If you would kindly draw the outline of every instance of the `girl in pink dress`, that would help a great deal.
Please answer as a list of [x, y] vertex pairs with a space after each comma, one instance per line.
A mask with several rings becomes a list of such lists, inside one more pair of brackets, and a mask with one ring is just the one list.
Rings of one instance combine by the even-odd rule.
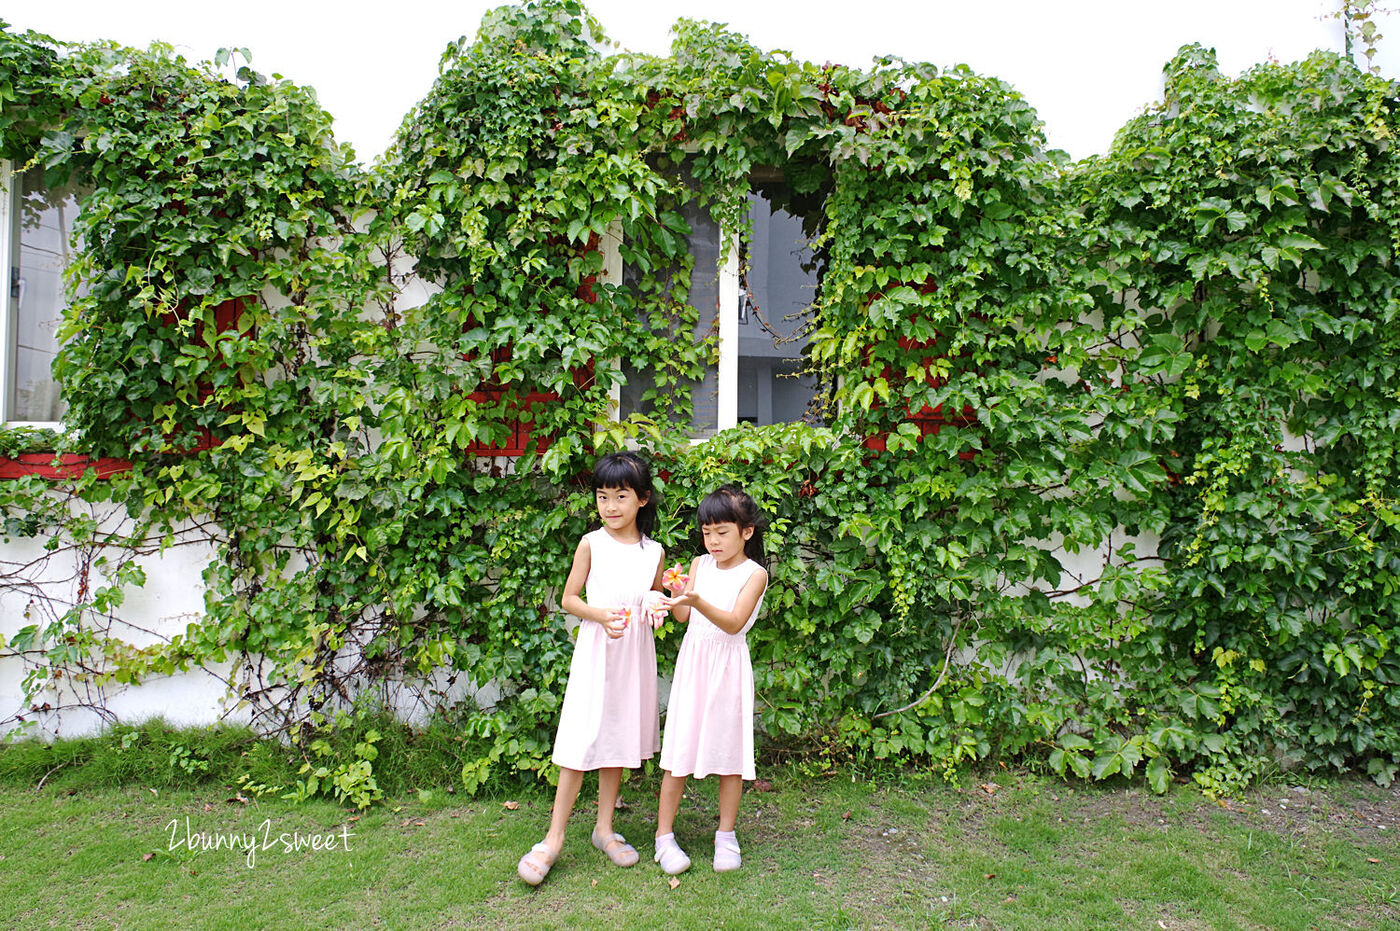
[[753, 730], [754, 688], [751, 661], [745, 636], [759, 613], [769, 577], [762, 563], [760, 516], [751, 496], [728, 484], [704, 498], [697, 513], [707, 553], [693, 561], [683, 592], [661, 603], [689, 625], [679, 652], [668, 704], [668, 720], [660, 758], [664, 774], [660, 793], [655, 859], [669, 875], [683, 872], [691, 863], [674, 838], [673, 824], [688, 776], [719, 775], [719, 829], [715, 836], [714, 870], [723, 872], [741, 867], [740, 850], [734, 831], [744, 779], [755, 779]]
[[661, 595], [660, 584], [665, 556], [661, 545], [647, 536], [654, 526], [657, 504], [649, 468], [636, 453], [624, 452], [605, 455], [596, 465], [591, 479], [601, 527], [585, 535], [577, 547], [560, 605], [580, 619], [552, 760], [561, 768], [548, 834], [518, 861], [518, 876], [533, 886], [543, 881], [563, 847], [566, 825], [587, 770], [599, 771], [599, 804], [591, 842], [616, 865], [626, 867], [638, 862], [638, 852], [613, 830], [612, 821], [623, 768], [637, 768], [660, 749], [656, 658], [652, 624]]

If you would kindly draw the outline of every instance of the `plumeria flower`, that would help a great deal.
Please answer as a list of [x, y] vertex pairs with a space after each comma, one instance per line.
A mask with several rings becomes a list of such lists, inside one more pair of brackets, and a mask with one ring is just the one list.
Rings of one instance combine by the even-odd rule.
[[662, 584], [674, 593], [682, 591], [688, 583], [689, 577], [684, 571], [682, 564], [678, 563], [664, 571], [662, 577]]

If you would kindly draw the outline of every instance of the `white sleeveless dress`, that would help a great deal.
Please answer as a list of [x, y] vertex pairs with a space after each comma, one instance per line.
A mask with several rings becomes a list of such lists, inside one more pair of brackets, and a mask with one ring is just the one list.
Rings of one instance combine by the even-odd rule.
[[585, 771], [608, 767], [637, 768], [660, 748], [656, 657], [653, 630], [640, 607], [647, 591], [651, 590], [663, 553], [660, 543], [645, 537], [637, 544], [619, 543], [603, 528], [585, 535], [590, 547], [590, 568], [584, 588], [588, 605], [607, 608], [630, 607], [634, 616], [621, 638], [609, 639], [602, 625], [589, 620], [580, 621], [555, 742], [553, 762], [562, 767]]
[[[661, 768], [675, 775], [740, 775], [747, 780], [755, 779], [753, 719], [754, 713], [754, 682], [746, 634], [751, 629], [762, 606], [762, 596], [739, 634], [728, 634], [716, 626], [697, 609], [693, 608], [679, 653], [668, 702], [666, 731], [660, 759]], [[708, 602], [730, 611], [743, 587], [761, 566], [750, 559], [728, 570], [721, 570], [709, 554], [698, 559], [694, 589]]]

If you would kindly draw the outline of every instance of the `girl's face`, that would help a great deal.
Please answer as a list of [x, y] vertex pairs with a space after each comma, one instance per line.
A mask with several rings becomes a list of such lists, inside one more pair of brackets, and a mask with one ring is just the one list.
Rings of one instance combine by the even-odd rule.
[[625, 531], [635, 526], [638, 511], [646, 504], [647, 497], [638, 495], [632, 488], [625, 487], [603, 488], [596, 489], [595, 498], [598, 514], [605, 527], [614, 531]]
[[722, 567], [727, 567], [744, 559], [744, 547], [747, 540], [752, 537], [754, 530], [753, 526], [743, 527], [733, 521], [702, 525], [701, 531], [706, 549], [715, 559], [717, 564]]

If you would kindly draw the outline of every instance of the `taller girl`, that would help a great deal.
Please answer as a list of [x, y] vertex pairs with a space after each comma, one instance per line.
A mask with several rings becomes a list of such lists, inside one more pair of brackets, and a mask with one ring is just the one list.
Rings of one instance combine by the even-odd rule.
[[607, 454], [596, 463], [591, 482], [602, 527], [585, 535], [578, 544], [560, 604], [580, 620], [552, 759], [561, 769], [549, 831], [519, 862], [518, 875], [531, 886], [543, 881], [563, 847], [566, 827], [586, 771], [598, 770], [599, 801], [592, 841], [616, 866], [632, 866], [638, 861], [638, 852], [613, 830], [613, 816], [623, 768], [637, 768], [659, 750], [656, 655], [651, 621], [659, 598], [665, 554], [661, 545], [647, 536], [654, 527], [657, 505], [648, 464], [633, 452]]

